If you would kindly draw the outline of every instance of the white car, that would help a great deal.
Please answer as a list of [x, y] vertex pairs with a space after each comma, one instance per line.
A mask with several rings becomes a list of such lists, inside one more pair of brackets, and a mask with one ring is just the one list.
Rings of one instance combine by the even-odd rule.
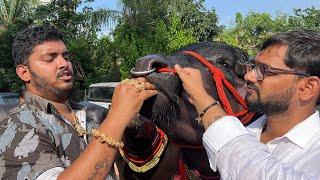
[[15, 104], [19, 103], [19, 94], [17, 93], [4, 92], [0, 92], [0, 104]]
[[119, 83], [120, 82], [106, 82], [102, 83], [90, 84], [87, 95], [85, 99], [91, 103], [93, 103], [99, 105], [108, 109], [111, 104], [111, 101], [114, 89]]
[[13, 108], [19, 104], [19, 95], [20, 94], [16, 93], [0, 92], [0, 121], [7, 117], [7, 114], [9, 110]]

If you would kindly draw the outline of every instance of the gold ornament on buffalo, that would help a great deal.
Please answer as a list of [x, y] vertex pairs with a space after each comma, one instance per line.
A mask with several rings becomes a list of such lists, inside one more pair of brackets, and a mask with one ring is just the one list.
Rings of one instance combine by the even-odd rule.
[[124, 84], [128, 84], [132, 85], [136, 88], [137, 88], [139, 92], [140, 92], [146, 89], [145, 86], [146, 85], [142, 82], [137, 81], [133, 79], [125, 79], [123, 80], [119, 83]]

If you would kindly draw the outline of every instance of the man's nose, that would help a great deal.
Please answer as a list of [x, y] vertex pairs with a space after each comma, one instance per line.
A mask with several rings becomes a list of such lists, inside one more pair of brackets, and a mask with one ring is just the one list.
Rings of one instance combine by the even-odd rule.
[[252, 82], [253, 83], [257, 82], [257, 79], [255, 74], [254, 69], [251, 70], [246, 72], [245, 77], [244, 75], [244, 79], [248, 82]]
[[56, 58], [58, 58], [58, 67], [61, 68], [66, 68], [71, 65], [71, 64], [70, 60], [66, 59], [61, 55], [60, 55]]

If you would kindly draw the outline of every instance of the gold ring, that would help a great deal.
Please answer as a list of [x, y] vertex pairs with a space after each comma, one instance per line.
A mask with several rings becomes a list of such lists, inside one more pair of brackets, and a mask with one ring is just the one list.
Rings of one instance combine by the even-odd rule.
[[128, 84], [132, 85], [136, 88], [137, 88], [140, 93], [142, 91], [145, 90], [145, 84], [143, 82], [139, 82], [133, 79], [125, 79], [121, 81], [120, 84]]

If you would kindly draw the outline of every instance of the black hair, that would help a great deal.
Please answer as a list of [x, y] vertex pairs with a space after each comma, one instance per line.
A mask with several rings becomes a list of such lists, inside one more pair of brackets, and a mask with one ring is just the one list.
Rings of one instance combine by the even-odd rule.
[[316, 76], [320, 77], [320, 33], [314, 30], [295, 30], [291, 31], [280, 33], [275, 34], [266, 40], [262, 45], [261, 51], [268, 47], [274, 45], [284, 45], [288, 46], [284, 61], [287, 66], [292, 69], [305, 71], [308, 74], [312, 76]]
[[45, 42], [46, 41], [59, 40], [63, 41], [63, 35], [58, 29], [53, 26], [46, 24], [47, 25], [35, 26], [31, 26], [19, 32], [14, 39], [12, 46], [12, 55], [15, 65], [24, 64], [22, 65], [27, 65], [29, 57], [31, 54], [35, 46], [39, 45]]

